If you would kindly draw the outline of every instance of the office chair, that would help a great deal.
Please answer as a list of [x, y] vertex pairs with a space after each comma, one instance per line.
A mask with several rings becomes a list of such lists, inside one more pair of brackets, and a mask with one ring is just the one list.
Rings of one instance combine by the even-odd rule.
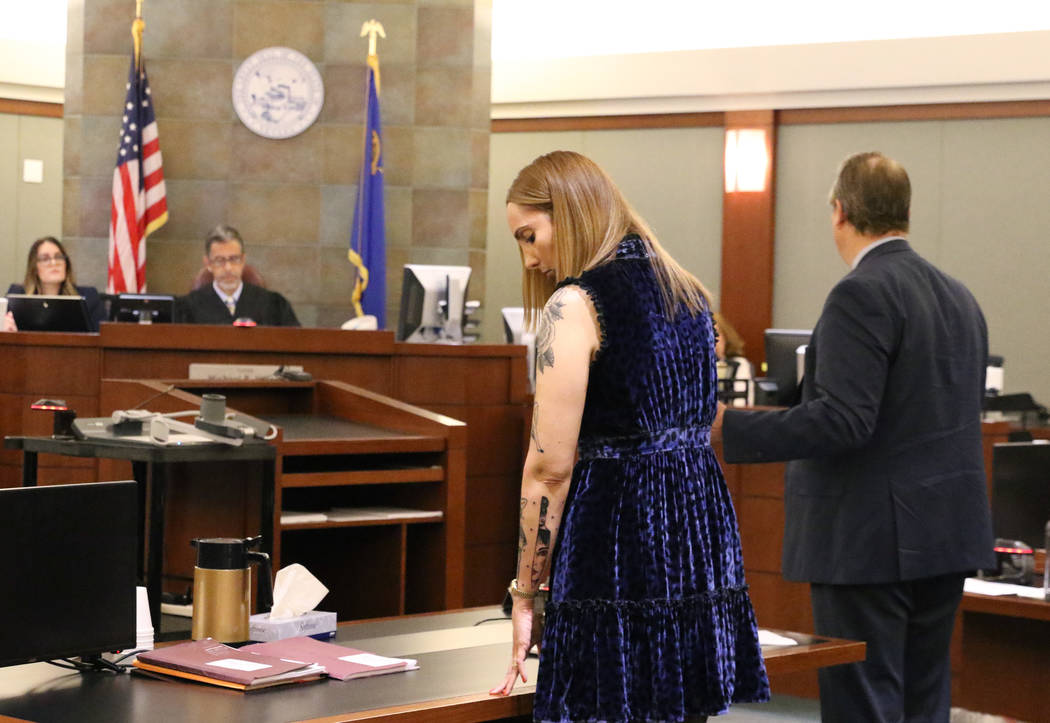
[[[242, 274], [242, 280], [247, 283], [250, 283], [263, 288], [268, 288], [264, 278], [258, 270], [250, 264], [245, 264]], [[205, 267], [198, 272], [192, 282], [191, 291], [194, 291], [213, 282], [213, 275], [209, 268]]]

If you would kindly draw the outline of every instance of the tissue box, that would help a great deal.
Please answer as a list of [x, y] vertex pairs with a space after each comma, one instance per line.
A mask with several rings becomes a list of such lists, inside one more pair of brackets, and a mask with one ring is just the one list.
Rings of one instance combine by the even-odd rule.
[[249, 634], [250, 640], [258, 642], [269, 642], [291, 637], [308, 636], [323, 640], [334, 637], [336, 628], [336, 613], [313, 610], [291, 618], [276, 620], [270, 620], [270, 613], [261, 613], [250, 616], [250, 627]]

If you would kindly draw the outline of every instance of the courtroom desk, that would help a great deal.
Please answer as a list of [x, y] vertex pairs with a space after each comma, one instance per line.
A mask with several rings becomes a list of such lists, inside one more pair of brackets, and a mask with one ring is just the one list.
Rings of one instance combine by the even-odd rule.
[[[65, 397], [81, 416], [107, 415], [114, 410], [99, 408], [100, 379], [186, 379], [190, 363], [301, 365], [316, 379], [343, 381], [468, 423], [466, 457], [464, 604], [492, 604], [501, 600], [515, 564], [519, 490], [528, 382], [523, 345], [457, 345], [396, 343], [392, 332], [268, 327], [240, 328], [230, 326], [102, 324], [99, 334], [16, 333], [0, 335], [0, 396], [0, 436], [36, 436], [50, 433], [51, 414], [28, 411], [29, 403], [43, 396]], [[90, 461], [41, 456], [40, 483], [98, 480], [98, 467]], [[15, 452], [0, 452], [0, 486], [18, 486], [21, 460]], [[131, 477], [130, 469], [118, 476]]]
[[[30, 410], [32, 402], [44, 397], [63, 399], [82, 416], [96, 416], [101, 374], [101, 360], [98, 334], [19, 332], [15, 333], [0, 333], [0, 436], [38, 436], [51, 434], [53, 413]], [[64, 481], [95, 481], [93, 461], [45, 454], [40, 457], [39, 477], [42, 484]], [[13, 487], [21, 484], [21, 454], [14, 450], [2, 450], [0, 454], [0, 487]]]
[[1050, 721], [1050, 602], [1012, 597], [997, 597], [966, 593], [961, 604], [958, 639], [961, 652], [957, 677], [957, 685], [953, 685], [953, 704], [971, 710], [1011, 717], [1026, 721]]
[[[526, 663], [530, 684], [519, 684], [509, 697], [488, 696], [487, 691], [503, 678], [509, 658], [511, 629], [498, 606], [361, 622], [338, 626], [336, 642], [383, 655], [416, 658], [420, 670], [341, 682], [333, 680], [269, 688], [249, 693], [179, 681], [163, 681], [136, 675], [76, 674], [40, 663], [0, 669], [0, 714], [36, 721], [77, 720], [86, 723], [154, 721], [169, 723], [248, 720], [259, 722], [308, 720], [317, 723], [369, 720], [402, 723], [470, 723], [530, 714], [538, 660], [531, 658]], [[786, 633], [800, 642], [798, 646], [763, 649], [770, 674], [853, 661], [863, 658], [864, 644]]]
[[[139, 509], [138, 532], [138, 574], [147, 589], [151, 620], [160, 620], [165, 521], [170, 467], [177, 464], [213, 462], [217, 460], [228, 462], [261, 462], [262, 472], [258, 477], [260, 505], [260, 528], [262, 536], [262, 551], [269, 553], [273, 547], [274, 492], [274, 462], [276, 455], [274, 447], [261, 441], [250, 440], [241, 446], [205, 445], [163, 447], [116, 438], [79, 440], [44, 437], [5, 437], [4, 449], [23, 450], [23, 486], [37, 485], [38, 456], [45, 453], [92, 459], [120, 459], [132, 462], [138, 490]], [[158, 624], [156, 637], [163, 640], [163, 632]]]

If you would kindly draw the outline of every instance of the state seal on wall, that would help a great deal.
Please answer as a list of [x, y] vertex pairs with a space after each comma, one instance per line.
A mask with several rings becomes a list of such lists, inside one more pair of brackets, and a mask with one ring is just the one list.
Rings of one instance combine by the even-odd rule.
[[270, 47], [255, 52], [241, 63], [235, 75], [232, 90], [233, 106], [238, 116], [247, 128], [264, 137], [278, 139], [293, 137], [307, 129], [316, 119], [323, 105], [324, 97], [323, 81], [315, 65], [299, 51], [285, 47]]

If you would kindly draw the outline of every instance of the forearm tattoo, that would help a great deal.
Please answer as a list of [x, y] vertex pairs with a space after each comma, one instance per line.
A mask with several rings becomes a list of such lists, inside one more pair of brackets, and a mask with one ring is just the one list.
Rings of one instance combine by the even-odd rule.
[[537, 452], [544, 453], [544, 450], [540, 444], [538, 437], [538, 410], [539, 406], [537, 402], [534, 406], [532, 417], [530, 436], [535, 444]]
[[556, 292], [547, 303], [542, 312], [536, 341], [537, 357], [537, 369], [540, 374], [548, 367], [553, 367], [554, 361], [553, 343], [555, 330], [554, 323], [564, 318], [562, 312], [563, 302], [559, 300], [560, 293]]
[[518, 549], [519, 559], [527, 544], [527, 540], [524, 528], [524, 515], [527, 503], [527, 499], [523, 496], [520, 500], [519, 531], [519, 542]]
[[551, 537], [551, 531], [548, 526], [547, 519], [549, 500], [545, 495], [540, 500], [540, 508], [537, 532], [531, 569], [531, 581], [534, 586], [541, 582], [550, 549]]

